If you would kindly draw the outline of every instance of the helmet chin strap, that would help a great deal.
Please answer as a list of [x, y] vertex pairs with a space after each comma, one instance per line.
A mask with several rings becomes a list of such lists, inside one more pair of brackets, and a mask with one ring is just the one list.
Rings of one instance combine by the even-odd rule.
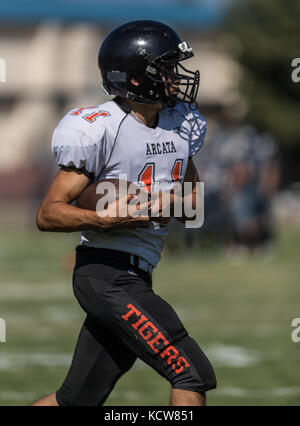
[[153, 101], [142, 97], [122, 88], [116, 87], [113, 84], [107, 85], [104, 83], [106, 82], [102, 82], [102, 88], [107, 95], [114, 95], [118, 96], [122, 98], [128, 99], [134, 102], [145, 104], [154, 105], [160, 103], [169, 108], [171, 108], [175, 106], [179, 100], [171, 97], [171, 96], [164, 95], [161, 99]]
[[153, 105], [161, 103], [164, 106], [170, 108], [174, 107], [177, 104], [178, 100], [176, 99], [172, 99], [172, 98], [168, 96], [164, 96], [162, 99], [155, 101], [151, 101], [140, 96], [132, 94], [133, 95], [132, 98], [128, 96], [126, 96], [127, 99], [131, 99], [134, 102], [144, 104]]

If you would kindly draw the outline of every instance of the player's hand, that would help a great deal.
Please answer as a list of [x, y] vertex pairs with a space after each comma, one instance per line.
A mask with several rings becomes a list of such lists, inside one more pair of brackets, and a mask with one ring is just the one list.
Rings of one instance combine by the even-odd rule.
[[128, 193], [127, 195], [109, 204], [106, 209], [101, 211], [97, 211], [96, 213], [99, 219], [99, 227], [104, 230], [108, 230], [112, 229], [123, 228], [148, 227], [151, 222], [151, 218], [147, 213], [151, 204], [151, 201], [147, 201], [145, 204], [137, 205], [133, 202], [136, 196]]
[[168, 192], [159, 191], [157, 192], [151, 192], [150, 196], [151, 202], [148, 213], [152, 220], [161, 224], [165, 225], [169, 223], [171, 216], [171, 212], [173, 211], [174, 199], [174, 194], [172, 191]]

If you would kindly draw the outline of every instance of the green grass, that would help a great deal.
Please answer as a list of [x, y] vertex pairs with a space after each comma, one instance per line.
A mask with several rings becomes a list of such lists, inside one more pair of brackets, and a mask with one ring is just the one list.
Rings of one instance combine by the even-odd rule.
[[[191, 255], [165, 256], [154, 275], [154, 290], [173, 305], [188, 330], [208, 355], [215, 367], [218, 380], [218, 389], [208, 393], [208, 404], [213, 405], [300, 405], [300, 343], [293, 343], [291, 339], [291, 320], [300, 316], [300, 288], [299, 284], [300, 268], [299, 259], [300, 229], [285, 229], [280, 232], [277, 246], [271, 255], [257, 255], [247, 259], [235, 259], [219, 252], [207, 254], [197, 251]], [[57, 389], [65, 377], [80, 327], [84, 316], [72, 294], [71, 271], [73, 251], [78, 235], [43, 234], [36, 232], [15, 233], [2, 231], [0, 254], [0, 317], [5, 319], [7, 324], [7, 343], [0, 343], [0, 405], [23, 405]], [[141, 362], [137, 362], [133, 369], [121, 378], [105, 405], [167, 405], [169, 397], [169, 384], [150, 368]]]

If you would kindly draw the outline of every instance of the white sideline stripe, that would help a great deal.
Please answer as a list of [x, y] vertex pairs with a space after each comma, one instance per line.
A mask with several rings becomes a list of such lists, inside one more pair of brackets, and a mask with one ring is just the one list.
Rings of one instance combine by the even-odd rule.
[[[34, 338], [35, 333], [38, 333], [38, 330], [35, 330], [35, 327], [49, 328], [49, 323], [56, 324], [60, 324], [64, 323], [68, 326], [72, 326], [74, 321], [78, 322], [78, 326], [81, 323], [84, 317], [84, 313], [78, 310], [80, 309], [79, 307], [77, 311], [70, 309], [60, 310], [56, 308], [52, 309], [46, 306], [44, 309], [40, 307], [35, 310], [31, 313], [26, 314], [18, 313], [13, 314], [10, 312], [4, 315], [6, 319], [9, 326], [14, 326], [15, 329], [31, 326], [32, 328], [31, 334]], [[76, 301], [74, 301], [74, 306], [76, 306]]]
[[300, 395], [300, 387], [283, 387], [267, 389], [250, 389], [234, 387], [225, 387], [219, 389], [217, 388], [214, 392], [214, 396], [226, 396], [244, 398], [254, 397], [263, 398], [269, 398], [287, 396], [295, 396]]
[[0, 370], [8, 370], [23, 369], [27, 367], [35, 367], [39, 366], [46, 367], [65, 367], [70, 366], [72, 358], [72, 353], [58, 353], [54, 354], [44, 353], [34, 353], [30, 352], [26, 353], [20, 353], [2, 352], [1, 350], [0, 365]]
[[[12, 368], [17, 368], [29, 366], [65, 366], [70, 365], [72, 354], [62, 353], [51, 354], [43, 353], [20, 353], [2, 352], [1, 350], [0, 365], [0, 369], [4, 370]], [[204, 350], [207, 353], [209, 358], [215, 366], [227, 366], [237, 368], [256, 365], [264, 358], [254, 351], [249, 351], [243, 348], [223, 345], [211, 345]], [[138, 370], [142, 370], [151, 368], [138, 359], [135, 364], [135, 368]]]
[[[203, 349], [214, 366], [220, 367], [224, 367], [241, 368], [250, 366], [257, 365], [269, 357], [261, 352], [244, 348], [242, 347], [227, 345], [216, 344], [212, 344], [207, 346]], [[133, 367], [138, 370], [144, 370], [150, 368], [150, 367], [138, 358]]]
[[239, 368], [257, 365], [261, 363], [266, 357], [263, 352], [242, 347], [220, 344], [211, 344], [204, 348], [204, 351], [207, 355], [213, 365], [220, 367], [220, 366], [225, 367]]
[[276, 388], [272, 390], [272, 395], [275, 396], [286, 396], [299, 395], [300, 397], [300, 387], [282, 387], [280, 388]]
[[33, 284], [16, 282], [18, 283], [1, 284], [1, 300], [34, 300], [55, 299], [60, 298], [58, 299], [66, 298], [71, 299], [73, 296], [71, 280], [68, 283], [64, 282], [54, 282], [40, 283]]
[[[215, 396], [225, 396], [245, 398], [254, 397], [268, 397], [295, 396], [300, 395], [300, 387], [285, 387], [269, 389], [248, 389], [242, 388], [228, 387], [213, 391]], [[13, 401], [19, 401], [30, 400], [32, 401], [38, 398], [37, 394], [30, 392], [1, 391], [0, 391], [0, 400]], [[129, 400], [136, 400], [140, 397], [140, 393], [133, 391], [128, 391], [124, 392], [116, 390], [110, 395], [110, 400], [116, 399], [125, 398]]]

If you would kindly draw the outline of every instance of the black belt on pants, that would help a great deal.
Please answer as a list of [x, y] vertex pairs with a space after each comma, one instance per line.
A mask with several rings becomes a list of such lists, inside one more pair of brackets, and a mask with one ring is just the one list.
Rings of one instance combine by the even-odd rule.
[[103, 248], [96, 248], [84, 245], [80, 245], [75, 249], [79, 252], [85, 253], [98, 261], [101, 262], [103, 259], [108, 258], [115, 260], [116, 263], [118, 263], [130, 266], [130, 265], [147, 273], [151, 275], [153, 271], [153, 266], [148, 262], [140, 257], [136, 255], [116, 250]]

